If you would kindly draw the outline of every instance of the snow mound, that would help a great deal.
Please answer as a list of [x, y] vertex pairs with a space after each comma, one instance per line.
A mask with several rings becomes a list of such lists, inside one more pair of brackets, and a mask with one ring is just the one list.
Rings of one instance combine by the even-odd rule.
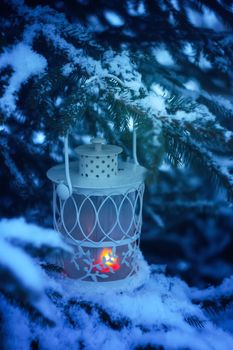
[[[141, 255], [139, 259], [139, 273], [131, 280], [126, 280], [114, 286], [103, 282], [98, 284], [90, 282], [86, 284], [66, 277], [63, 272], [55, 272], [47, 269], [48, 273], [43, 270], [29, 254], [30, 250], [22, 251], [25, 246], [21, 241], [29, 242], [34, 241], [34, 246], [39, 247], [46, 244], [53, 250], [64, 245], [59, 240], [56, 232], [27, 223], [21, 219], [1, 220], [0, 225], [0, 273], [7, 269], [16, 277], [15, 285], [26, 289], [29, 296], [37, 291], [37, 298], [29, 298], [22, 304], [12, 303], [12, 285], [8, 285], [3, 278], [1, 287], [4, 287], [4, 293], [0, 295], [0, 310], [4, 317], [1, 327], [4, 335], [4, 347], [9, 350], [17, 348], [28, 349], [37, 347], [42, 350], [56, 348], [56, 350], [72, 349], [133, 349], [156, 348], [178, 350], [182, 349], [199, 350], [228, 350], [233, 348], [233, 340], [231, 322], [232, 306], [221, 311], [221, 317], [211, 318], [203, 306], [205, 300], [211, 300], [217, 304], [220, 298], [224, 298], [230, 301], [232, 297], [232, 278], [225, 281], [222, 286], [216, 288], [212, 287], [205, 290], [192, 289], [184, 282], [177, 278], [166, 276], [163, 266], [148, 265]], [[19, 295], [15, 292], [14, 297], [16, 301]], [[10, 294], [11, 298], [5, 298]], [[21, 243], [21, 247], [16, 246]]]

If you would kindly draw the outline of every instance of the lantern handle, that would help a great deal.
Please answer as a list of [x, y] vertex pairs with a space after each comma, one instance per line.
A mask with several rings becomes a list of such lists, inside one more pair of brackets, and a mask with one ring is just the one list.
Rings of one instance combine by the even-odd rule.
[[72, 186], [70, 177], [69, 162], [68, 145], [68, 137], [69, 133], [67, 132], [66, 136], [64, 138], [64, 147], [65, 163], [65, 171], [66, 181], [68, 186], [70, 197], [72, 194]]
[[[116, 80], [121, 86], [126, 87], [128, 86], [120, 79], [116, 76], [112, 74], [104, 74], [100, 76], [98, 76], [96, 75], [86, 80], [85, 84], [88, 84], [97, 79], [102, 78], [111, 78]], [[139, 165], [137, 157], [137, 137], [136, 128], [134, 120], [133, 121], [133, 140], [132, 144], [133, 152], [133, 159], [135, 164], [138, 165]]]
[[[68, 139], [69, 133], [68, 131], [66, 135], [64, 138], [64, 145], [65, 165], [65, 173], [67, 185], [69, 190], [70, 196], [72, 195], [72, 185], [70, 177], [69, 161], [68, 146]], [[105, 74], [101, 76], [100, 77], [96, 75], [86, 80], [85, 84], [91, 83], [93, 81], [100, 78], [111, 78], [116, 80], [121, 86], [126, 87], [128, 86], [120, 79], [116, 76], [112, 74]], [[133, 159], [135, 164], [138, 165], [137, 152], [137, 137], [135, 123], [133, 119]]]
[[139, 165], [137, 157], [137, 137], [136, 128], [134, 120], [133, 121], [133, 159], [135, 164], [138, 165]]

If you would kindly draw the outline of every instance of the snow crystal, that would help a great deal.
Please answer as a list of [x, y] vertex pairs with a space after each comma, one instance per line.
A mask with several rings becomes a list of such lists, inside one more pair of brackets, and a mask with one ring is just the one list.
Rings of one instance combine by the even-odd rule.
[[8, 66], [12, 67], [13, 73], [11, 77], [3, 95], [0, 99], [0, 107], [8, 113], [13, 112], [16, 108], [16, 102], [17, 98], [16, 94], [20, 89], [21, 85], [27, 81], [31, 76], [40, 74], [44, 71], [47, 65], [47, 62], [45, 58], [32, 50], [29, 46], [23, 43], [19, 43], [11, 48], [4, 51], [0, 56], [0, 70]]
[[158, 63], [165, 66], [170, 66], [174, 65], [174, 61], [171, 55], [168, 50], [163, 47], [158, 48], [152, 49], [152, 53], [155, 57]]
[[120, 27], [124, 25], [124, 20], [120, 15], [113, 11], [107, 10], [105, 12], [104, 10], [104, 15], [106, 19], [112, 26], [116, 27]]

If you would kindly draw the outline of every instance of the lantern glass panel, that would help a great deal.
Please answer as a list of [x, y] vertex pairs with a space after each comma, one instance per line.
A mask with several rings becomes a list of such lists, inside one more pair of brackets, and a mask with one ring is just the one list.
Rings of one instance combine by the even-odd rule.
[[77, 278], [83, 281], [106, 282], [114, 281], [132, 276], [138, 271], [138, 255], [139, 249], [137, 240], [130, 244], [117, 246], [116, 248], [110, 247], [97, 248], [89, 247], [75, 248], [75, 254], [72, 260], [68, 258], [64, 258], [64, 269], [70, 278]]
[[[76, 193], [65, 201], [60, 200], [59, 206], [62, 208], [61, 216], [58, 220], [59, 230], [64, 234], [69, 235], [71, 239], [78, 241], [105, 242], [106, 241], [118, 241], [128, 237], [128, 238], [132, 237], [137, 233], [141, 202], [140, 201], [140, 193], [137, 191], [132, 191], [126, 194], [98, 196], [90, 196]], [[135, 198], [137, 198], [136, 203]]]

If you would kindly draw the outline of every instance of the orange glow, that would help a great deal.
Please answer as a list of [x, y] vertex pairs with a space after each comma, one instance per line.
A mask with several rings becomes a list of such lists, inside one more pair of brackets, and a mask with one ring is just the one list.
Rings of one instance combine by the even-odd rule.
[[94, 263], [101, 265], [100, 266], [100, 272], [106, 273], [110, 272], [111, 268], [114, 271], [118, 270], [120, 267], [119, 263], [118, 262], [118, 258], [116, 257], [112, 257], [113, 253], [111, 248], [103, 248], [103, 249], [100, 254], [97, 262]]

